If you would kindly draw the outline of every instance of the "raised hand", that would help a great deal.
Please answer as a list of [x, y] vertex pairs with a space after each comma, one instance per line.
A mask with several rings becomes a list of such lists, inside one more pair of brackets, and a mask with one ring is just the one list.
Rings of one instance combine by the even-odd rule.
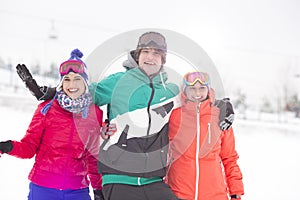
[[26, 82], [27, 81], [31, 81], [33, 79], [31, 74], [26, 66], [27, 65], [22, 64], [18, 64], [16, 67], [17, 72], [19, 76], [22, 80], [22, 81]]
[[41, 86], [41, 87], [36, 83], [35, 79], [33, 79], [32, 75], [26, 66], [27, 65], [22, 64], [18, 64], [16, 67], [16, 70], [19, 76], [25, 84], [28, 89], [29, 89], [33, 96], [35, 96], [37, 100], [48, 100], [53, 98], [56, 92], [56, 88], [50, 88], [46, 86]]

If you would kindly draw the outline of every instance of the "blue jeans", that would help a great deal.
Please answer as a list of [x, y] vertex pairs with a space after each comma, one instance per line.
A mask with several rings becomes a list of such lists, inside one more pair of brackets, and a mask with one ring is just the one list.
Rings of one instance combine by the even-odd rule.
[[30, 189], [28, 197], [28, 200], [91, 200], [89, 193], [89, 188], [78, 189], [74, 190], [62, 190], [50, 188], [39, 186], [31, 182], [29, 185], [29, 189]]

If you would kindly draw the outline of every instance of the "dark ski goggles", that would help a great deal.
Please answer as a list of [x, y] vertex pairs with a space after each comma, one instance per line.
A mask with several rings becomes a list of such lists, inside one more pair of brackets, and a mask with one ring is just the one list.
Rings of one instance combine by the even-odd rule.
[[167, 47], [166, 42], [164, 36], [159, 33], [155, 32], [146, 32], [148, 33], [144, 33], [139, 39], [138, 48], [142, 49], [143, 48], [152, 48], [159, 49], [163, 51], [167, 51]]

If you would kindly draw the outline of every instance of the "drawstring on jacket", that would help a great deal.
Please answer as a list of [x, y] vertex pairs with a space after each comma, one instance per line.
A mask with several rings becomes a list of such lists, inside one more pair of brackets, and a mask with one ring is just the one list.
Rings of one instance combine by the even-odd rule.
[[212, 143], [211, 142], [211, 130], [210, 125], [212, 124], [208, 123], [208, 144]]
[[165, 83], [163, 79], [162, 72], [160, 71], [159, 73], [162, 84], [165, 90], [166, 90], [166, 88]]

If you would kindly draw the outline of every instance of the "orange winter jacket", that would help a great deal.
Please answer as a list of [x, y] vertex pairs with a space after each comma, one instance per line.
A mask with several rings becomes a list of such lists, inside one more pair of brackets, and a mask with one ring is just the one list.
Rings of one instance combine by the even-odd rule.
[[186, 101], [186, 96], [182, 93], [182, 107], [174, 110], [171, 115], [169, 124], [170, 149], [172, 161], [166, 179], [172, 190], [180, 199], [191, 200], [228, 200], [228, 195], [237, 194], [244, 195], [244, 189], [242, 179], [242, 174], [237, 163], [238, 155], [235, 149], [235, 141], [232, 127], [226, 131], [221, 131], [219, 127], [219, 109], [212, 105], [209, 99], [199, 103]]

